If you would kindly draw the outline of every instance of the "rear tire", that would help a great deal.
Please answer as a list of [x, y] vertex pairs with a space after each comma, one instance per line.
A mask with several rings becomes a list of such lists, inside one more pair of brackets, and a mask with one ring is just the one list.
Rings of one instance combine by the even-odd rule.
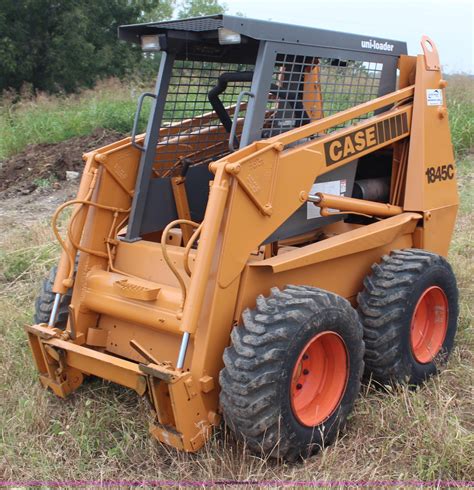
[[[52, 290], [57, 271], [57, 267], [53, 267], [50, 271], [49, 276], [44, 280], [41, 291], [35, 302], [35, 309], [34, 320], [35, 324], [44, 323], [48, 323], [49, 321], [53, 306], [55, 294]], [[62, 297], [60, 302], [56, 319], [55, 327], [65, 331], [67, 324], [69, 312], [69, 306], [71, 302], [72, 294], [72, 289], [69, 289]]]
[[364, 280], [364, 289], [358, 296], [360, 318], [364, 328], [366, 374], [382, 384], [397, 384], [405, 382], [412, 384], [419, 384], [432, 375], [436, 373], [439, 362], [445, 360], [452, 349], [457, 326], [458, 308], [458, 293], [455, 276], [448, 262], [440, 255], [417, 249], [407, 249], [392, 252], [390, 256], [383, 257], [381, 263], [372, 266], [372, 274]]
[[323, 290], [304, 286], [288, 286], [282, 291], [273, 287], [271, 297], [258, 296], [256, 310], [245, 310], [242, 316], [243, 325], [234, 328], [231, 335], [232, 345], [225, 350], [224, 357], [225, 366], [220, 375], [221, 394], [220, 399], [225, 421], [237, 436], [244, 439], [251, 450], [278, 458], [293, 460], [310, 455], [334, 440], [339, 429], [344, 425], [358, 395], [363, 367], [364, 345], [362, 331], [356, 312], [344, 298]]

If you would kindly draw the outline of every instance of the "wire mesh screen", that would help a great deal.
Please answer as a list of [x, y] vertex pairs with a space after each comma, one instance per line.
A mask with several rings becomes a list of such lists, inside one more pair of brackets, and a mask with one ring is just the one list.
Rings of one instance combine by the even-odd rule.
[[[228, 153], [228, 142], [230, 126], [238, 96], [241, 91], [250, 89], [253, 66], [240, 64], [226, 64], [214, 62], [190, 61], [175, 61], [168, 91], [153, 170], [156, 177], [165, 177], [179, 174], [184, 165], [205, 164]], [[209, 93], [218, 83], [221, 88], [214, 99], [221, 106], [220, 115], [214, 110], [209, 98]], [[237, 135], [241, 133], [246, 106], [242, 104], [240, 108]]]
[[[272, 85], [267, 105], [267, 111], [262, 130], [263, 138], [270, 137], [347, 109], [377, 97], [383, 65], [380, 63], [364, 62], [312, 57], [290, 54], [278, 54], [274, 68]], [[347, 122], [343, 125], [332, 127], [330, 131], [357, 121], [353, 120]], [[369, 117], [373, 114], [366, 114], [356, 120]]]

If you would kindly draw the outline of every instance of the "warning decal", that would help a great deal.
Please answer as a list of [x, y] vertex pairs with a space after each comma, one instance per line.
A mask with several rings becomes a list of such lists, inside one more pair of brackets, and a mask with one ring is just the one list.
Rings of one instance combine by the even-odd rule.
[[427, 105], [430, 106], [439, 106], [443, 105], [443, 94], [441, 89], [427, 89], [426, 91]]

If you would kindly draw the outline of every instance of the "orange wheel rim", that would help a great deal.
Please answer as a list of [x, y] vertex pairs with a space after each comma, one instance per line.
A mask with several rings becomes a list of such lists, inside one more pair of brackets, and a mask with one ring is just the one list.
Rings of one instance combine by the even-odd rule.
[[315, 335], [303, 348], [293, 370], [290, 396], [292, 409], [295, 416], [301, 424], [311, 427], [319, 425], [332, 415], [338, 406], [343, 396], [347, 384], [349, 363], [347, 351], [344, 341], [337, 333], [328, 331]]
[[434, 359], [441, 349], [446, 336], [448, 324], [448, 303], [447, 298], [443, 290], [437, 286], [432, 286], [424, 291], [418, 301], [414, 311], [411, 323], [410, 335], [411, 349], [416, 360], [421, 363], [427, 363]]

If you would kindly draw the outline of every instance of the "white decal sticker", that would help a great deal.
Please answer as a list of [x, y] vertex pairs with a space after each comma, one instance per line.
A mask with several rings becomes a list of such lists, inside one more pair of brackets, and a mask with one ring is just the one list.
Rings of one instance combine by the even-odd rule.
[[344, 195], [346, 191], [347, 187], [347, 181], [348, 180], [344, 179], [339, 182], [341, 182], [340, 187], [340, 195]]
[[443, 96], [442, 89], [427, 89], [426, 91], [427, 105], [430, 106], [439, 106], [443, 105]]
[[[345, 190], [346, 185], [346, 181], [336, 180], [338, 181], [333, 181], [313, 184], [311, 188], [310, 194], [314, 195], [319, 192], [324, 193], [340, 196]], [[307, 206], [307, 219], [312, 219], [316, 218], [321, 217], [320, 208], [314, 204], [308, 201]], [[344, 188], [344, 191], [341, 189]]]

